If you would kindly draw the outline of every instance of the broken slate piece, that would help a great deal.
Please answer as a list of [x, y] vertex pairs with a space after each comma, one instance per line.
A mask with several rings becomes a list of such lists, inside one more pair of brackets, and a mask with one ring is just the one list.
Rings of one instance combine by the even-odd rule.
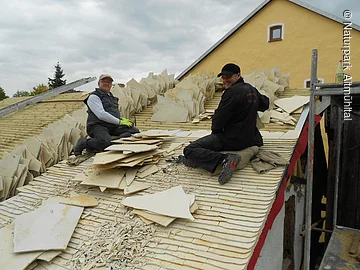
[[183, 218], [193, 220], [195, 218], [191, 215], [189, 207], [189, 198], [186, 194], [181, 186], [177, 186], [167, 190], [153, 194], [147, 195], [142, 196], [130, 197], [123, 199], [122, 204], [129, 207], [151, 211], [151, 212], [169, 216], [172, 217]]
[[14, 252], [46, 251], [47, 250], [65, 250], [81, 215], [83, 211], [83, 207], [70, 206], [57, 203], [48, 203], [31, 212], [23, 214], [15, 218], [14, 239]]
[[64, 198], [59, 201], [59, 203], [76, 206], [85, 207], [93, 207], [98, 205], [98, 204], [97, 200], [93, 197], [88, 195], [80, 195], [76, 196], [73, 196], [69, 198]]

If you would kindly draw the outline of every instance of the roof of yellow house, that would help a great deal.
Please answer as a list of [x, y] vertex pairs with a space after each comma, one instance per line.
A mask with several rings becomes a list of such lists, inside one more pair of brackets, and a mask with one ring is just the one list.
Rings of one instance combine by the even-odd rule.
[[[274, 0], [265, 0], [247, 16], [234, 27], [204, 53], [197, 59], [188, 67], [175, 78], [179, 80], [184, 76], [193, 68], [207, 56], [211, 53], [220, 45], [231, 36], [240, 28], [251, 19], [267, 5]], [[312, 6], [303, 2], [296, 0], [286, 0], [289, 2], [306, 9], [331, 20], [339, 23], [343, 25], [344, 20], [339, 17]], [[351, 22], [351, 28], [360, 31], [360, 25], [355, 24]]]

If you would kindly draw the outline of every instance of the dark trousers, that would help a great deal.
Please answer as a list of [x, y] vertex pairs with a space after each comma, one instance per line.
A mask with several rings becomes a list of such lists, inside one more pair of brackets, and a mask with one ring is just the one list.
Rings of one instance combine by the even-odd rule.
[[211, 173], [214, 173], [218, 164], [224, 159], [226, 158], [226, 155], [219, 152], [225, 150], [221, 141], [215, 134], [211, 134], [194, 141], [184, 148], [184, 156], [189, 160], [193, 167], [200, 167], [206, 170]]
[[95, 150], [102, 151], [106, 148], [112, 144], [111, 141], [111, 136], [118, 136], [119, 138], [130, 137], [131, 135], [132, 134], [139, 133], [138, 129], [134, 127], [129, 128], [129, 127], [118, 126], [111, 128], [95, 124], [97, 125], [92, 125], [87, 127], [87, 131], [88, 135], [92, 138], [87, 139], [86, 144], [86, 148], [91, 151]]

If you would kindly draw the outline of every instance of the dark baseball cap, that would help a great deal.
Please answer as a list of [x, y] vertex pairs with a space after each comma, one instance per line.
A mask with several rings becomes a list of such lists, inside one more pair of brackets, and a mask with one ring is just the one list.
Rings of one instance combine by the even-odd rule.
[[240, 72], [240, 67], [238, 65], [231, 63], [226, 64], [223, 68], [222, 67], [221, 73], [220, 73], [216, 76], [219, 77], [223, 75], [230, 75], [239, 74]]

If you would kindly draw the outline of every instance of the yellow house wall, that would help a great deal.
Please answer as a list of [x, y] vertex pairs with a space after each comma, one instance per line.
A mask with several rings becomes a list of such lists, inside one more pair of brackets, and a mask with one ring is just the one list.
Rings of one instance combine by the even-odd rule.
[[[334, 82], [338, 62], [343, 56], [342, 50], [343, 42], [343, 25], [285, 0], [273, 0], [212, 52], [186, 74], [201, 72], [212, 72], [216, 74], [220, 71], [223, 65], [229, 62], [237, 63], [241, 68], [243, 75], [255, 69], [269, 69], [277, 66], [281, 66], [283, 74], [290, 72], [290, 88], [304, 88], [304, 79], [309, 79], [311, 71], [311, 49], [318, 49], [318, 78], [324, 78], [325, 82]], [[360, 81], [360, 46], [355, 47], [355, 44], [360, 44], [360, 31], [351, 29], [351, 59], [352, 69], [346, 73], [353, 76], [352, 81]], [[276, 42], [267, 42], [267, 36], [268, 26], [277, 23], [284, 23], [284, 40]]]

